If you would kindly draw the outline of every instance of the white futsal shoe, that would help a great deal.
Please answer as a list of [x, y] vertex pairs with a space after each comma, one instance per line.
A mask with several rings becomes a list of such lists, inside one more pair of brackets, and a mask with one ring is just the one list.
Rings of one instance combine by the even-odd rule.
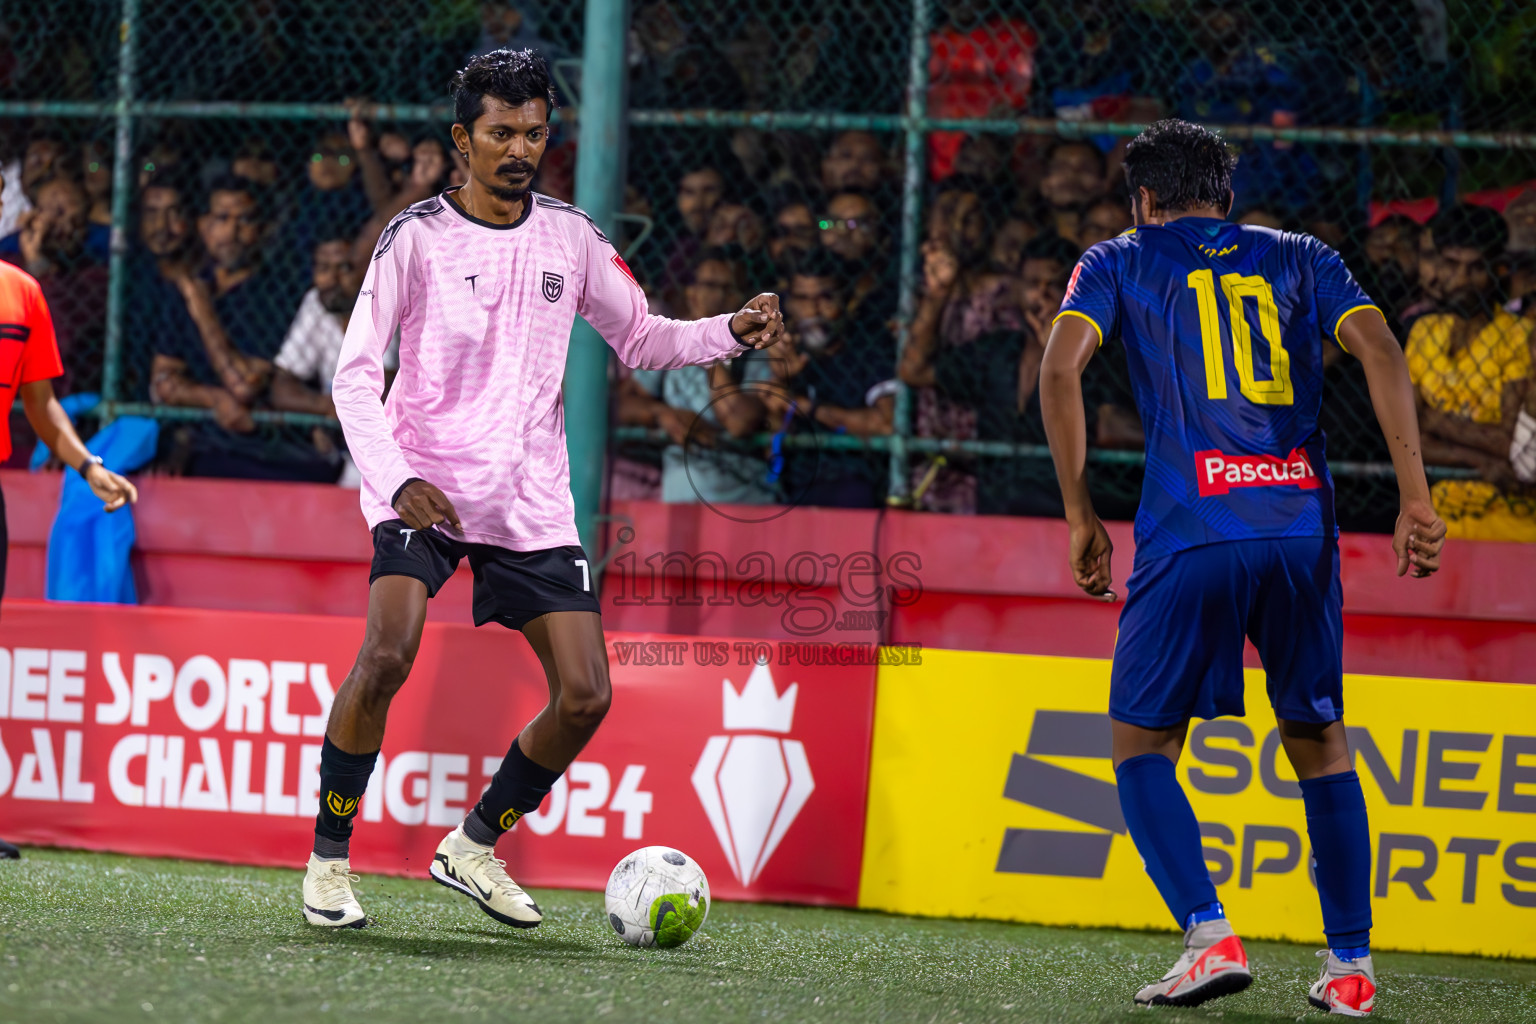
[[303, 885], [303, 914], [306, 921], [314, 926], [362, 928], [366, 926], [366, 917], [351, 889], [351, 883], [359, 877], [350, 873], [349, 860], [321, 860], [312, 853], [308, 863]]
[[1361, 1017], [1369, 1015], [1373, 1008], [1375, 992], [1373, 961], [1369, 955], [1350, 961], [1339, 960], [1330, 950], [1319, 951], [1318, 956], [1326, 957], [1319, 980], [1310, 988], [1308, 999], [1312, 1005], [1331, 1014]]
[[1185, 932], [1185, 951], [1176, 963], [1159, 981], [1140, 990], [1134, 998], [1138, 1005], [1163, 1005], [1193, 1007], [1212, 999], [1241, 991], [1251, 984], [1252, 978], [1242, 943], [1225, 917], [1196, 924]]
[[495, 857], [493, 848], [476, 843], [467, 837], [459, 825], [444, 838], [437, 849], [429, 872], [434, 880], [469, 897], [489, 916], [512, 927], [531, 928], [538, 926], [542, 920], [542, 912], [532, 898], [512, 880], [505, 870], [505, 862]]

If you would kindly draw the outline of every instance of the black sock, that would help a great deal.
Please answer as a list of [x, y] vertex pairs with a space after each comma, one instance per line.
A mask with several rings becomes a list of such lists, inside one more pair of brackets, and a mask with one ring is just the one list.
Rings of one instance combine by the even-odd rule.
[[562, 772], [549, 769], [534, 762], [522, 752], [519, 740], [515, 739], [485, 793], [465, 820], [464, 829], [469, 838], [483, 845], [493, 845], [496, 839], [511, 828], [523, 814], [536, 810]]
[[378, 756], [378, 751], [364, 754], [353, 754], [342, 751], [326, 736], [322, 745], [320, 764], [320, 808], [316, 819], [314, 853], [322, 859], [342, 859], [348, 856], [348, 845], [360, 799], [366, 790]]

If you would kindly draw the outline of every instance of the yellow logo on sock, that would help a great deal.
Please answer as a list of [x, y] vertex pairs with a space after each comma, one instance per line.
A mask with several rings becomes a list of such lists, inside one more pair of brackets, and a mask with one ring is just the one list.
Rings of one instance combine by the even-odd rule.
[[503, 830], [510, 830], [521, 817], [523, 813], [510, 809], [500, 817], [500, 825]]
[[357, 808], [359, 797], [345, 797], [334, 791], [329, 791], [326, 796], [327, 806], [331, 812], [339, 816], [344, 817], [351, 815]]

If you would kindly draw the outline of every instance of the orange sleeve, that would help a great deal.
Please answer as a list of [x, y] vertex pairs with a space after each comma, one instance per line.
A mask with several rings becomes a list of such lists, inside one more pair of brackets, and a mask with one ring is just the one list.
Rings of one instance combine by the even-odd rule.
[[21, 357], [19, 384], [23, 384], [60, 377], [64, 372], [51, 316], [40, 287], [33, 283], [29, 291], [27, 306], [27, 325], [31, 330]]

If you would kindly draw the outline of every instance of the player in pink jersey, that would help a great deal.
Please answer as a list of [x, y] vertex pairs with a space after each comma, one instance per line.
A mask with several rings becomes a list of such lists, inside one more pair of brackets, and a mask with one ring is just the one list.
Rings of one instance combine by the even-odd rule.
[[[314, 925], [362, 927], [366, 918], [350, 888], [348, 846], [353, 820], [377, 759], [391, 697], [404, 685], [420, 641], [427, 602], [467, 556], [474, 572], [474, 624], [494, 621], [523, 632], [546, 670], [551, 702], [521, 731], [476, 807], [440, 844], [430, 870], [435, 880], [470, 897], [491, 917], [515, 927], [536, 927], [543, 914], [494, 856], [495, 840], [539, 803], [598, 728], [611, 701], [606, 648], [588, 562], [575, 530], [560, 392], [573, 317], [584, 317], [631, 367], [658, 369], [704, 364], [776, 343], [783, 330], [777, 295], [758, 295], [741, 312], [686, 324], [649, 315], [644, 295], [611, 243], [581, 210], [529, 190], [546, 145], [554, 98], [545, 61], [532, 51], [499, 51], [472, 59], [456, 79], [454, 141], [469, 161], [470, 183], [410, 207], [390, 224], [377, 243], [345, 339], [332, 392], [352, 455], [364, 478], [360, 501], [375, 541], [365, 639], [355, 664], [335, 697], [321, 754], [321, 805], [303, 889], [305, 919]], [[399, 370], [385, 402], [383, 354], [397, 328], [400, 334]]]

